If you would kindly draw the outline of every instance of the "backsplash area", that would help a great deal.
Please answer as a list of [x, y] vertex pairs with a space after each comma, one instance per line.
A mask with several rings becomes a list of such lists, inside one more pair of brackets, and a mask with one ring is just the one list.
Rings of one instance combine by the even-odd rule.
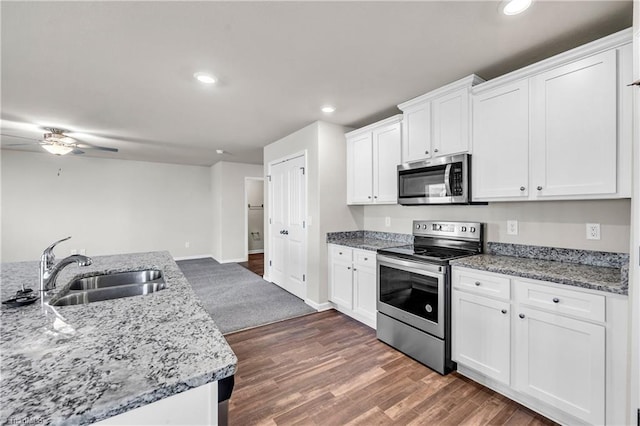
[[[484, 241], [611, 252], [628, 253], [630, 241], [630, 199], [615, 200], [514, 202], [491, 203], [487, 205], [407, 206], [392, 205], [362, 206], [363, 229], [375, 231], [411, 234], [413, 220], [431, 220], [476, 221], [486, 223]], [[586, 223], [599, 223], [601, 227], [601, 240], [586, 240]], [[507, 235], [507, 220], [518, 220], [519, 235]], [[390, 220], [390, 226], [385, 226], [387, 216]]]

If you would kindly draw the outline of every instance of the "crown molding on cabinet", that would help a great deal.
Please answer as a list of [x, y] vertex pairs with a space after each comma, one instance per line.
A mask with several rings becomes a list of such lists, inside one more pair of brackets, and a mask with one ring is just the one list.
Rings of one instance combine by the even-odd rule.
[[369, 132], [373, 130], [382, 126], [398, 123], [402, 121], [403, 115], [401, 114], [398, 114], [374, 123], [358, 129], [345, 133], [345, 137], [349, 138], [359, 134]]
[[443, 95], [456, 90], [466, 87], [470, 87], [485, 82], [483, 78], [474, 74], [468, 76], [441, 87], [425, 94], [412, 99], [398, 105], [398, 108], [403, 111], [413, 106]]
[[548, 58], [512, 72], [480, 84], [472, 88], [471, 93], [475, 95], [518, 80], [530, 77], [552, 68], [608, 50], [628, 44], [632, 42], [632, 27], [613, 34]]

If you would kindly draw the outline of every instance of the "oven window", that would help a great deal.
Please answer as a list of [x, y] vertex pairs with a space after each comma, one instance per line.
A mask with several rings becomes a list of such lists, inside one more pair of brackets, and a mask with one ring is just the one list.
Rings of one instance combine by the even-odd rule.
[[381, 265], [380, 266], [380, 301], [382, 302], [436, 323], [438, 322], [438, 278], [431, 277]]
[[401, 198], [430, 197], [446, 197], [446, 192], [444, 175], [445, 173], [446, 165], [441, 166], [437, 166], [421, 169], [414, 171], [401, 171], [399, 175], [399, 192]]

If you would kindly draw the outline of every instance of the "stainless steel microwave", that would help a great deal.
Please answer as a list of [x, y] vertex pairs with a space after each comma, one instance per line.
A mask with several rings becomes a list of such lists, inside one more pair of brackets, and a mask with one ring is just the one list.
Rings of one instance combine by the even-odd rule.
[[471, 200], [470, 191], [470, 154], [459, 154], [451, 156], [445, 156], [427, 160], [401, 164], [398, 168], [398, 204], [405, 205], [440, 204], [469, 204]]

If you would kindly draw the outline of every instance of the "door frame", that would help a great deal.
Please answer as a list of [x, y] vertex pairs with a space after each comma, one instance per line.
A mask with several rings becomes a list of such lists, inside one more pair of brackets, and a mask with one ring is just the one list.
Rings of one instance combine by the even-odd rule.
[[[245, 261], [248, 261], [249, 250], [248, 247], [248, 213], [249, 209], [246, 207], [244, 217], [244, 245]], [[248, 181], [261, 181], [264, 185], [265, 177], [244, 177], [244, 205], [248, 206], [249, 203], [248, 198]], [[264, 237], [265, 239], [264, 230], [263, 226], [263, 236], [262, 234], [263, 242], [263, 254], [264, 252]], [[263, 207], [264, 205], [264, 192], [263, 190]], [[263, 210], [263, 225], [264, 223], [264, 208]]]
[[[308, 154], [306, 149], [285, 156], [269, 162], [267, 166], [266, 184], [267, 196], [264, 198], [268, 200], [265, 219], [265, 228], [268, 234], [265, 239], [265, 256], [264, 260], [265, 264], [264, 268], [265, 272], [263, 279], [272, 282], [270, 278], [271, 274], [272, 246], [272, 226], [271, 221], [273, 202], [270, 178], [273, 166], [299, 157], [303, 157], [305, 170], [304, 177], [305, 198], [304, 213], [306, 220], [306, 226], [304, 227], [305, 239], [305, 248], [303, 258], [303, 268], [308, 278], [308, 265], [309, 237], [308, 229], [309, 225], [308, 214], [309, 210], [308, 173]], [[305, 283], [304, 293], [303, 301], [307, 300], [308, 279], [304, 281]]]

